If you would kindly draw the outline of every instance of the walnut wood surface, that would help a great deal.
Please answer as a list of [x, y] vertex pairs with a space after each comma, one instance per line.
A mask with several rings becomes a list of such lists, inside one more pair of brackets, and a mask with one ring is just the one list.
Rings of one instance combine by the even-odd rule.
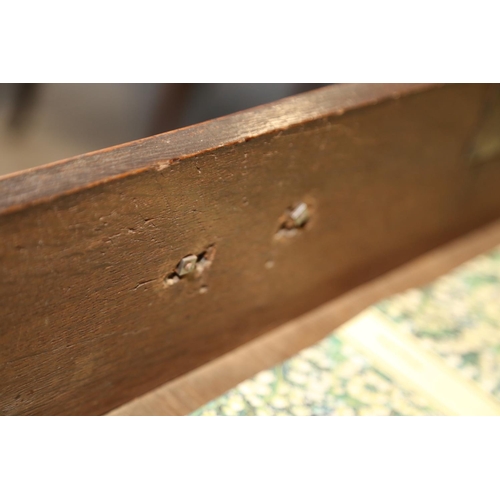
[[[263, 333], [431, 249], [500, 215], [500, 201], [497, 191], [500, 175], [498, 159], [471, 168], [467, 152], [483, 114], [488, 86], [341, 85], [320, 90], [207, 123], [0, 179], [1, 286], [0, 291], [0, 414], [100, 414], [221, 355]], [[185, 279], [168, 288], [163, 281], [183, 256], [202, 252], [215, 244], [215, 259], [198, 280]], [[312, 220], [294, 237], [276, 240], [274, 236], [285, 208], [304, 200], [312, 206]]]

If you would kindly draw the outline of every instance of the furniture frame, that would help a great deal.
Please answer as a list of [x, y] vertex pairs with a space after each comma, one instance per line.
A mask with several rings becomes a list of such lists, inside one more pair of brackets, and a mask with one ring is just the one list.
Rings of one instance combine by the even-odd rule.
[[[212, 121], [28, 170], [0, 178], [0, 414], [185, 414], [259, 370], [293, 354], [384, 295], [421, 282], [498, 242], [495, 221], [500, 215], [500, 91], [498, 85], [376, 84], [344, 84], [326, 87]], [[294, 227], [289, 212], [303, 202], [309, 215]], [[194, 255], [194, 272], [182, 273], [182, 258]]]

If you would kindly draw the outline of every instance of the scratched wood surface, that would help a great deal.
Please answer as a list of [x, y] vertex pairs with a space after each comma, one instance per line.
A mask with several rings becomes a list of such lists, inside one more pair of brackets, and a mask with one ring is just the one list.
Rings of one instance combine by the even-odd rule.
[[[1, 286], [0, 291], [0, 414], [101, 414], [191, 370], [397, 266], [500, 215], [500, 201], [497, 194], [500, 171], [498, 159], [472, 166], [468, 150], [483, 117], [488, 85], [338, 85], [197, 126], [72, 159], [0, 179]], [[202, 253], [209, 247], [216, 250], [211, 263], [200, 276], [167, 286], [165, 279], [184, 255]], [[311, 220], [292, 237], [275, 238], [284, 210], [300, 200], [310, 204]]]

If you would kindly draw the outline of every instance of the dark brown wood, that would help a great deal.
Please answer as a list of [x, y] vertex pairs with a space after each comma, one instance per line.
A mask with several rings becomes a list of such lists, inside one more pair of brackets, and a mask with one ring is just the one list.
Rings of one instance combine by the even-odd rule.
[[15, 85], [14, 101], [11, 115], [9, 121], [9, 125], [14, 131], [19, 132], [23, 130], [27, 124], [35, 107], [37, 98], [40, 91], [41, 84], [31, 83], [20, 83]]
[[[500, 163], [494, 159], [472, 169], [467, 152], [484, 113], [488, 85], [419, 86], [407, 85], [338, 85], [196, 126], [0, 179], [1, 288], [0, 293], [0, 412], [6, 414], [100, 414], [199, 366], [277, 326], [425, 252], [499, 216]], [[167, 286], [164, 281], [184, 255], [201, 253], [212, 245], [216, 250], [212, 261], [200, 277]], [[312, 207], [311, 221], [293, 237], [275, 238], [285, 208], [301, 200]]]
[[154, 114], [151, 129], [151, 135], [158, 134], [172, 130], [179, 127], [182, 114], [185, 110], [187, 104], [194, 84], [182, 83], [176, 83], [172, 84], [163, 84], [159, 90], [158, 103], [156, 110]]
[[285, 324], [204, 365], [137, 398], [110, 412], [110, 416], [187, 415], [263, 370], [273, 367], [319, 341], [338, 327], [372, 305], [397, 293], [403, 292], [411, 288], [424, 286], [471, 259], [500, 245], [500, 219], [493, 223], [439, 247], [391, 271], [376, 279], [364, 284]]

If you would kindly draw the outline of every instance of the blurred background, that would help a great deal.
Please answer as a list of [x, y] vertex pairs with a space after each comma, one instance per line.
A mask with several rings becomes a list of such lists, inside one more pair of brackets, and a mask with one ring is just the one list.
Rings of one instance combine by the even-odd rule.
[[164, 132], [204, 121], [321, 87], [325, 84], [102, 84], [0, 84], [0, 175], [6, 174]]

